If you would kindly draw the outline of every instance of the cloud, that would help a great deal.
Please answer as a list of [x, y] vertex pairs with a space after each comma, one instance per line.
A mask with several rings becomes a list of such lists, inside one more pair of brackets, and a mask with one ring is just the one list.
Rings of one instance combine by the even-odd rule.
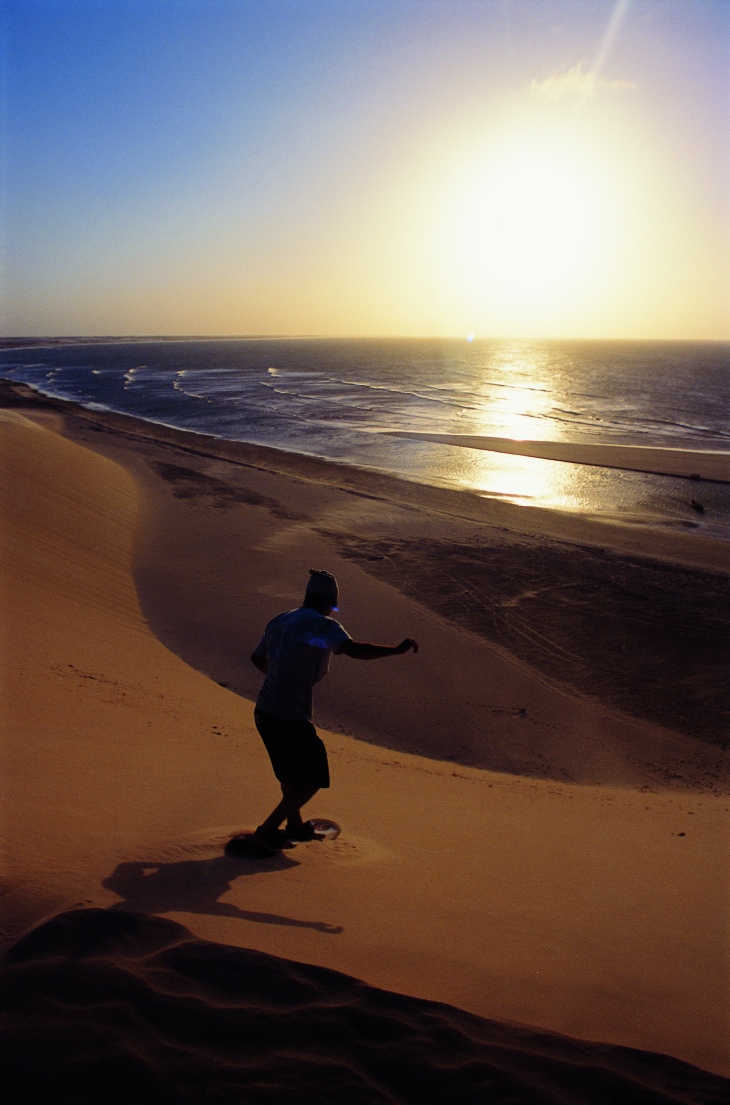
[[563, 73], [550, 76], [541, 81], [533, 80], [529, 90], [545, 102], [552, 102], [568, 96], [591, 98], [603, 92], [634, 90], [639, 87], [635, 83], [622, 80], [606, 80], [600, 77], [597, 71], [583, 72], [582, 62]]

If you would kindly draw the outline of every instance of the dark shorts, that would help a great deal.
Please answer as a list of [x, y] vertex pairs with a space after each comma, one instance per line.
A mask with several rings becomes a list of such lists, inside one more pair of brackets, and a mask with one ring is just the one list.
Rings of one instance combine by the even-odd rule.
[[326, 748], [310, 721], [290, 721], [278, 718], [257, 708], [254, 712], [255, 722], [270, 758], [275, 775], [281, 784], [303, 784], [326, 788], [330, 787], [330, 780]]

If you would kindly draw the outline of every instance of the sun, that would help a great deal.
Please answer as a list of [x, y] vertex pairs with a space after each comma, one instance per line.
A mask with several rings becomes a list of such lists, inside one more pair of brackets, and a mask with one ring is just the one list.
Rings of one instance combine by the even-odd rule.
[[438, 248], [442, 291], [474, 314], [472, 330], [486, 313], [539, 320], [557, 311], [574, 313], [596, 289], [609, 265], [613, 214], [608, 180], [594, 157], [575, 139], [559, 135], [521, 131], [504, 140], [479, 157], [470, 157], [451, 184], [442, 209]]

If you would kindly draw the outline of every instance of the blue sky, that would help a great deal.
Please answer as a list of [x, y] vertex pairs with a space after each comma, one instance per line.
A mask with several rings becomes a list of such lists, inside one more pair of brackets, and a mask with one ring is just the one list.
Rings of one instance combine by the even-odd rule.
[[721, 0], [415, 0], [7, 0], [3, 5], [3, 334], [417, 334], [709, 338], [730, 338], [730, 4]]

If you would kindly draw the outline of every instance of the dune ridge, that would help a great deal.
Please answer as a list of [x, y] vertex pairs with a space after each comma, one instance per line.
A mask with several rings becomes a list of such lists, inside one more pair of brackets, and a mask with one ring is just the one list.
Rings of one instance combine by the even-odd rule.
[[[29, 1100], [35, 1095], [59, 1102], [161, 1103], [248, 1101], [254, 1105], [294, 1098], [323, 1105], [440, 1102], [523, 1102], [565, 1105], [571, 1103], [651, 1105], [719, 1105], [725, 1101], [730, 1082], [677, 1061], [626, 1048], [582, 1042], [520, 1026], [495, 1023], [454, 1008], [371, 987], [338, 972], [248, 950], [202, 941], [175, 922], [145, 915], [91, 909], [64, 913], [29, 933], [10, 950], [0, 967], [4, 1020], [4, 1081]], [[51, 993], [55, 1015], [47, 1013]]]

